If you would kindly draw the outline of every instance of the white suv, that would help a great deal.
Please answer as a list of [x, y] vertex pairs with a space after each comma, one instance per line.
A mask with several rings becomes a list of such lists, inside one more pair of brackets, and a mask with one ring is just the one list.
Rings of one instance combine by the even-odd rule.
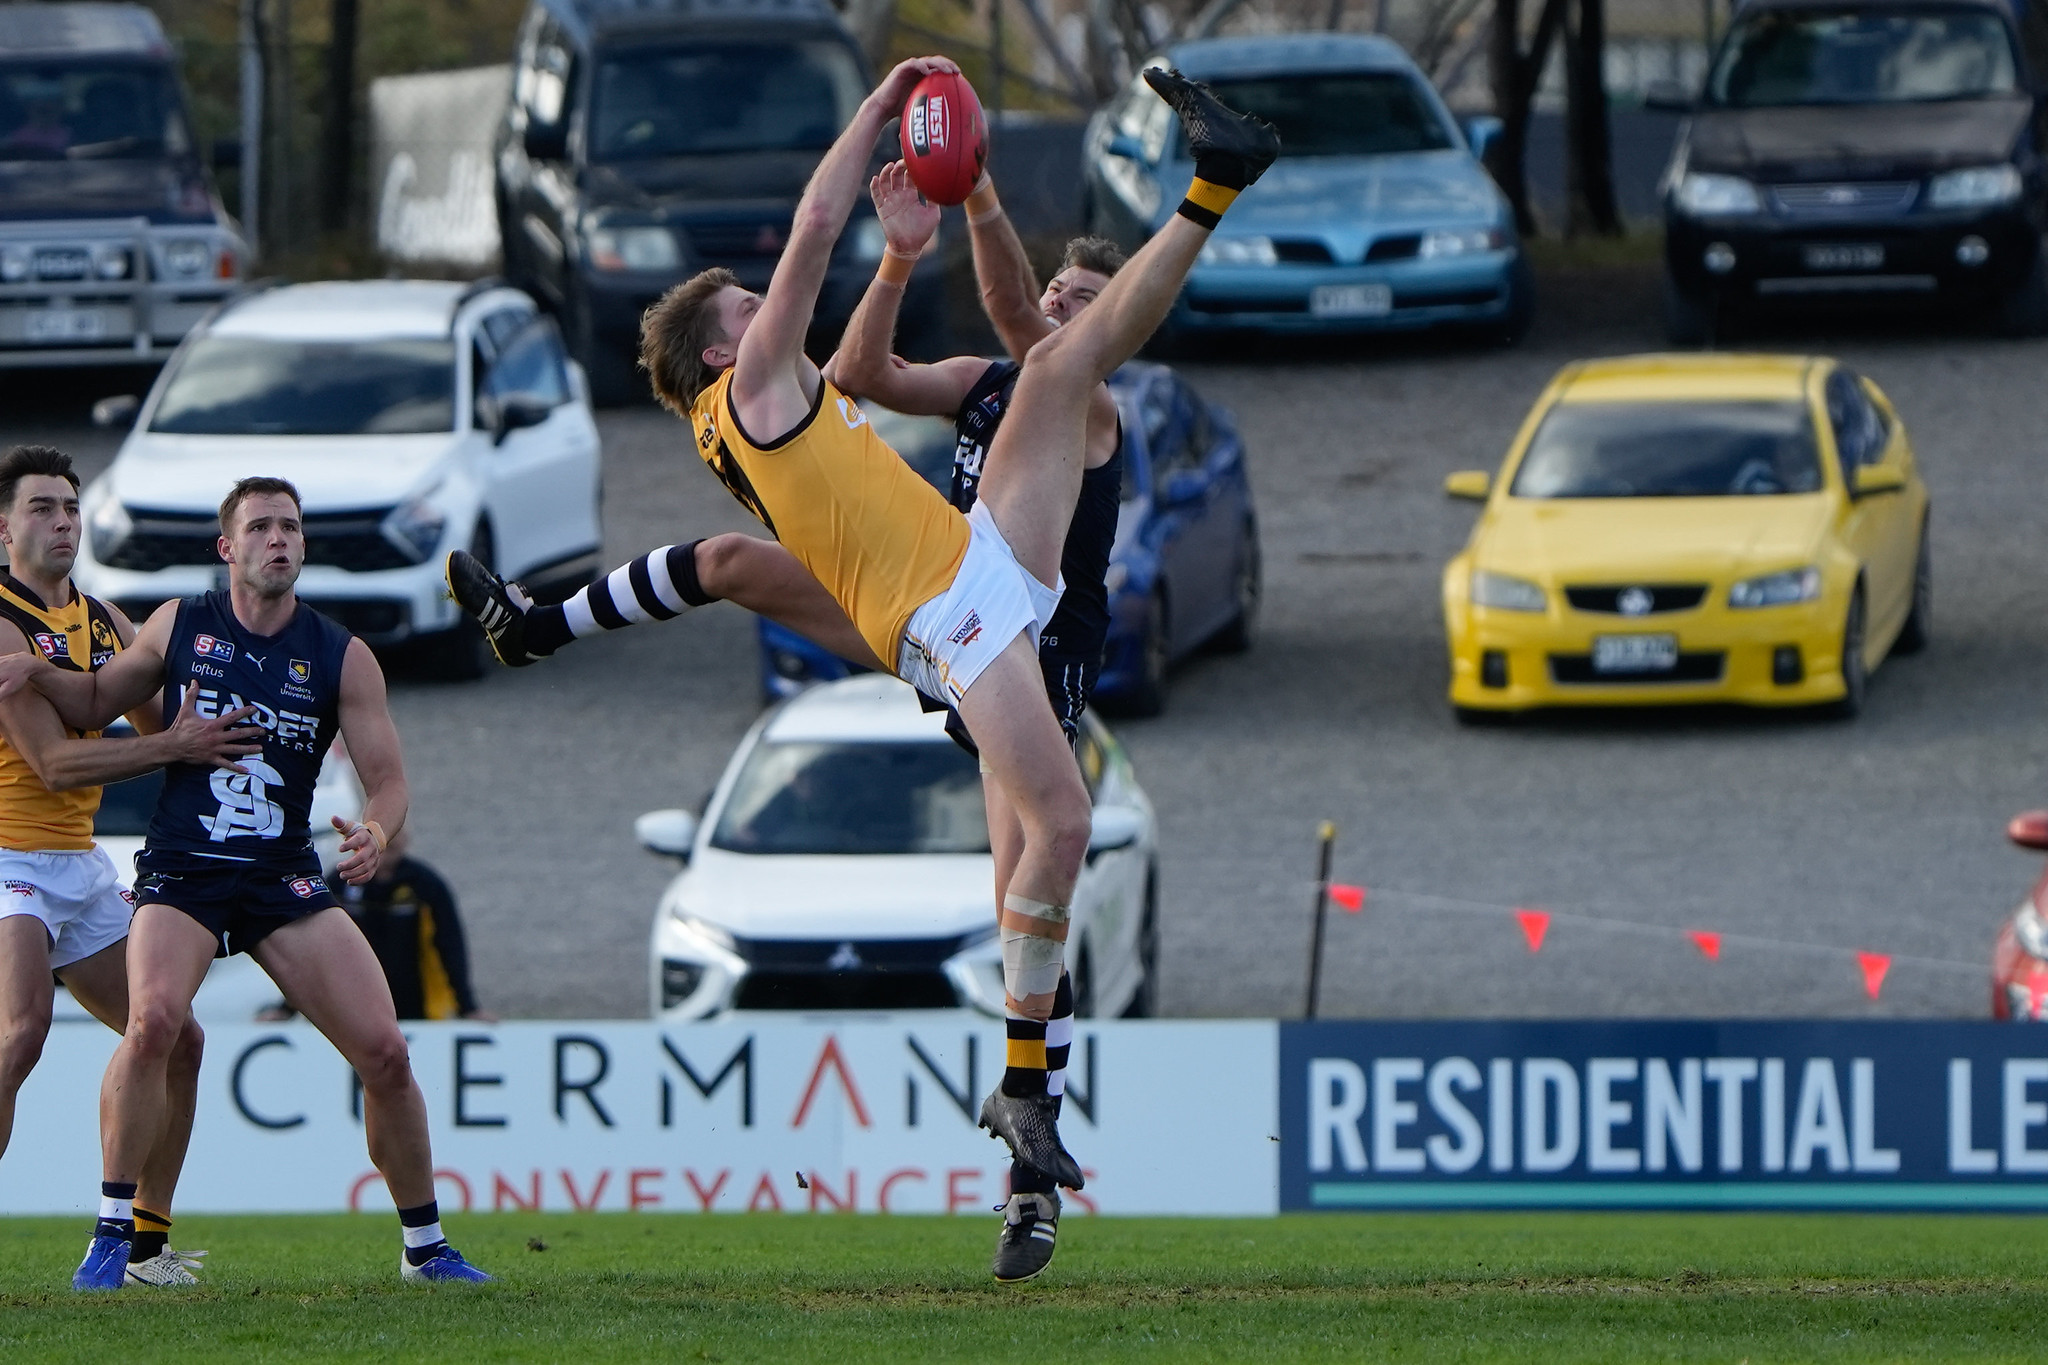
[[450, 549], [465, 548], [550, 601], [589, 581], [600, 564], [600, 448], [582, 372], [565, 354], [556, 327], [524, 293], [492, 282], [366, 281], [281, 286], [236, 299], [192, 332], [155, 382], [112, 466], [84, 491], [86, 531], [75, 574], [82, 590], [117, 603], [138, 622], [164, 600], [209, 590], [225, 580], [216, 549], [218, 503], [235, 480], [256, 474], [289, 478], [303, 496], [307, 559], [298, 594], [374, 646], [418, 642], [431, 670], [451, 677], [477, 676], [486, 657], [481, 635], [445, 594], [442, 564]]

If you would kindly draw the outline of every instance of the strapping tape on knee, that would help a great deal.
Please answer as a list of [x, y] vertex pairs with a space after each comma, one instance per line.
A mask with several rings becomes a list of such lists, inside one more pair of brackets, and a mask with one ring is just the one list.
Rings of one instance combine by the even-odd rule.
[[1064, 926], [1070, 918], [1070, 908], [1063, 905], [1053, 905], [1014, 894], [1005, 895], [1004, 908], [1009, 912], [1026, 917], [1045, 921], [1050, 926]]

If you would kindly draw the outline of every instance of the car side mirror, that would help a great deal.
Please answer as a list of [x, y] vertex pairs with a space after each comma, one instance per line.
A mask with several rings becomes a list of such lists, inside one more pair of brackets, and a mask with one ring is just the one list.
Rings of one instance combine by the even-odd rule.
[[564, 159], [567, 149], [567, 128], [565, 123], [544, 123], [529, 116], [523, 131], [522, 144], [527, 156], [535, 160], [554, 161]]
[[2010, 840], [2019, 847], [2039, 851], [2048, 851], [2048, 810], [2027, 811], [2016, 816], [2009, 822], [2007, 833]]
[[1466, 470], [1454, 472], [1446, 478], [1444, 487], [1447, 495], [1453, 498], [1483, 502], [1489, 497], [1491, 486], [1490, 474], [1482, 470]]
[[1484, 160], [1490, 148], [1503, 132], [1504, 125], [1501, 119], [1487, 115], [1468, 117], [1462, 121], [1463, 130], [1472, 154], [1475, 158]]
[[1143, 148], [1136, 138], [1127, 133], [1117, 132], [1110, 137], [1104, 149], [1107, 155], [1142, 163], [1147, 159]]
[[488, 396], [478, 399], [480, 414], [493, 434], [493, 445], [501, 445], [513, 431], [539, 426], [545, 422], [553, 410], [552, 406], [532, 394], [514, 392], [494, 398]]
[[92, 421], [96, 427], [112, 428], [130, 424], [139, 410], [140, 399], [131, 393], [101, 399], [94, 403], [91, 410]]
[[1692, 112], [1697, 102], [1695, 94], [1676, 80], [1662, 79], [1651, 82], [1646, 88], [1643, 103], [1645, 108], [1653, 111], [1684, 114]]
[[1097, 806], [1092, 812], [1088, 851], [1091, 855], [1131, 847], [1143, 835], [1144, 817], [1141, 811], [1128, 805]]
[[651, 852], [676, 858], [687, 863], [691, 855], [698, 826], [697, 816], [684, 809], [662, 809], [641, 814], [634, 822], [635, 838]]
[[1864, 465], [1856, 468], [1852, 482], [1854, 495], [1860, 497], [1901, 491], [1907, 485], [1903, 472], [1896, 468], [1883, 465]]

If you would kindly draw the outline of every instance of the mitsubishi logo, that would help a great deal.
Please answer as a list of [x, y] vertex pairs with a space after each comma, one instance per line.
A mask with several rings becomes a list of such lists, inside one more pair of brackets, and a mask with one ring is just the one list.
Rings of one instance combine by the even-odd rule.
[[1649, 591], [1641, 587], [1630, 587], [1622, 591], [1617, 597], [1617, 610], [1624, 616], [1637, 617], [1649, 614], [1654, 605], [1654, 598]]
[[826, 967], [832, 971], [841, 972], [857, 970], [866, 964], [851, 942], [842, 942], [826, 962]]

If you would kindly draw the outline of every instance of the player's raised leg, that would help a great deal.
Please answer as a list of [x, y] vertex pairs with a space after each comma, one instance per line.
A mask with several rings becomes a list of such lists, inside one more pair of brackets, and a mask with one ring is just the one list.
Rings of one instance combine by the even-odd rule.
[[[163, 1123], [140, 1169], [133, 1207], [134, 1227], [126, 1281], [156, 1286], [196, 1285], [192, 1269], [206, 1252], [173, 1250], [168, 1243], [173, 1199], [189, 1144], [197, 1103], [197, 1086], [204, 1046], [204, 1033], [188, 1012], [165, 1065]], [[130, 1009], [125, 940], [59, 969], [57, 975], [81, 1006], [117, 1032], [125, 1031]]]
[[434, 1190], [431, 1147], [425, 1104], [410, 1067], [408, 1044], [399, 1028], [388, 984], [373, 951], [343, 910], [332, 906], [270, 932], [251, 952], [285, 995], [352, 1065], [363, 1085], [365, 1134], [371, 1162], [384, 1177], [403, 1227], [402, 1279], [427, 1282], [488, 1281], [491, 1277], [467, 1263], [442, 1235]]
[[74, 1276], [74, 1289], [117, 1289], [124, 1282], [134, 1234], [134, 1205], [143, 1171], [164, 1130], [169, 1108], [169, 1075], [172, 1058], [190, 1018], [190, 1005], [214, 955], [217, 942], [209, 931], [182, 912], [160, 903], [138, 908], [128, 935], [128, 1018], [102, 1082], [100, 1111], [103, 1173], [99, 1222], [86, 1258]]

